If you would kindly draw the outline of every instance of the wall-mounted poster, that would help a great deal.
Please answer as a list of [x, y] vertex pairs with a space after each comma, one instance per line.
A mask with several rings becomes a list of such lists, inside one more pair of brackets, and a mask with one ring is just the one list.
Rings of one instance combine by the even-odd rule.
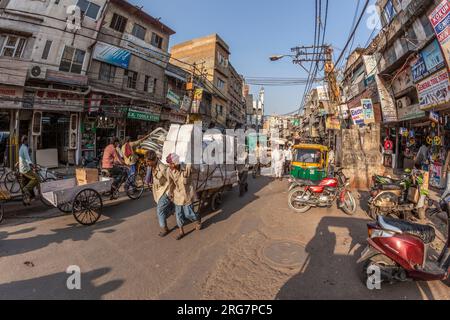
[[427, 110], [450, 101], [449, 86], [449, 78], [447, 70], [445, 69], [440, 71], [422, 81], [417, 84], [417, 90], [419, 98], [420, 105], [422, 110]]
[[372, 99], [362, 99], [361, 102], [362, 108], [363, 106], [364, 123], [367, 124], [374, 123], [375, 121], [375, 116], [373, 106]]

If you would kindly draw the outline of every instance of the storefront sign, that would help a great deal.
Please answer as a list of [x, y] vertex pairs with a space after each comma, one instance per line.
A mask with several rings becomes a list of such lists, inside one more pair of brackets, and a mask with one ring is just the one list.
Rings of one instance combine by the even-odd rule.
[[430, 114], [430, 120], [436, 123], [439, 123], [439, 113], [431, 111]]
[[48, 69], [46, 73], [46, 80], [51, 82], [55, 82], [65, 84], [82, 86], [86, 86], [88, 83], [88, 77], [84, 75], [82, 75], [66, 72], [62, 72]]
[[130, 34], [124, 33], [122, 39], [122, 47], [126, 48], [132, 52], [139, 57], [145, 60], [153, 63], [166, 69], [171, 56], [166, 52]]
[[181, 114], [173, 112], [169, 112], [171, 113], [162, 113], [161, 116], [161, 120], [167, 120], [171, 122], [172, 123], [185, 124], [186, 122], [186, 115]]
[[354, 124], [359, 126], [363, 126], [364, 124], [364, 111], [362, 106], [357, 107], [349, 110]]
[[34, 105], [34, 109], [41, 110], [57, 111], [61, 111], [82, 112], [84, 107], [84, 96], [80, 94], [64, 93], [48, 91], [43, 90], [35, 92]]
[[420, 104], [422, 110], [427, 110], [433, 107], [446, 103], [450, 101], [449, 86], [449, 78], [448, 73], [446, 69], [445, 69], [438, 72], [422, 81], [417, 84], [417, 88]]
[[440, 48], [437, 40], [435, 40], [430, 44], [418, 54], [418, 58], [411, 64], [411, 68], [412, 76], [414, 83], [416, 83], [431, 74], [445, 66], [445, 62]]
[[188, 112], [190, 110], [191, 104], [192, 101], [190, 97], [185, 95], [183, 98], [183, 100], [181, 106], [181, 110]]
[[153, 122], [159, 122], [160, 120], [160, 115], [142, 111], [131, 109], [128, 110], [127, 118], [130, 119], [146, 121]]
[[450, 61], [450, 0], [443, 0], [429, 16], [430, 21], [434, 29], [439, 43], [444, 53], [445, 59], [447, 62], [447, 67], [449, 67]]
[[19, 87], [9, 86], [0, 86], [0, 108], [13, 108], [11, 109], [21, 108], [22, 106], [23, 92], [23, 88]]
[[363, 108], [364, 123], [367, 124], [374, 123], [375, 121], [375, 117], [372, 100], [370, 99], [362, 99], [361, 102], [361, 104]]
[[169, 90], [168, 88], [167, 99], [173, 103], [178, 106], [180, 105], [181, 101], [180, 97], [174, 93], [170, 88]]
[[125, 69], [128, 69], [131, 57], [131, 53], [127, 50], [110, 45], [102, 42], [98, 42], [95, 47], [93, 54], [93, 59], [105, 62]]

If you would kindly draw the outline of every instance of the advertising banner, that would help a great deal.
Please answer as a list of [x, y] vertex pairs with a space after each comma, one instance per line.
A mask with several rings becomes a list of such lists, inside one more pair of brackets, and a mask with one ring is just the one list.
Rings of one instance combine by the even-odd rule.
[[421, 80], [438, 70], [443, 68], [445, 65], [445, 61], [440, 48], [438, 41], [434, 39], [434, 41], [422, 50], [418, 55], [418, 57], [411, 65], [412, 76], [414, 83], [416, 83]]
[[361, 103], [363, 109], [364, 123], [367, 124], [374, 123], [375, 121], [375, 116], [374, 112], [372, 99], [363, 99], [362, 98]]
[[450, 26], [449, 28], [450, 20], [450, 0], [443, 0], [428, 17], [434, 29], [439, 43], [441, 47], [445, 57], [447, 63], [447, 67], [449, 67], [450, 61]]
[[353, 121], [355, 125], [362, 126], [365, 124], [364, 121], [364, 111], [362, 106], [358, 107], [357, 107], [350, 110], [350, 113]]
[[102, 42], [98, 42], [95, 47], [93, 54], [93, 59], [108, 63], [121, 68], [128, 69], [131, 57], [131, 53], [127, 50], [110, 45]]
[[137, 56], [145, 60], [153, 63], [164, 68], [166, 68], [170, 59], [170, 55], [162, 50], [130, 34], [124, 33], [122, 39], [121, 46], [127, 48]]
[[450, 101], [449, 88], [449, 78], [447, 70], [444, 69], [418, 83], [417, 88], [420, 104], [421, 110], [427, 110], [433, 107], [446, 103]]

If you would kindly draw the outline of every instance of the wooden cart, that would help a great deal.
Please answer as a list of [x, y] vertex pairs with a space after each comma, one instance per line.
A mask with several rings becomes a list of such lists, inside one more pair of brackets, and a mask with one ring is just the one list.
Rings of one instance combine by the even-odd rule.
[[84, 185], [78, 185], [77, 180], [76, 178], [42, 183], [41, 187], [42, 195], [47, 201], [60, 210], [66, 213], [71, 213], [77, 222], [87, 226], [95, 224], [101, 216], [103, 208], [103, 202], [102, 197], [110, 192], [113, 181], [113, 179], [105, 178], [101, 181]]

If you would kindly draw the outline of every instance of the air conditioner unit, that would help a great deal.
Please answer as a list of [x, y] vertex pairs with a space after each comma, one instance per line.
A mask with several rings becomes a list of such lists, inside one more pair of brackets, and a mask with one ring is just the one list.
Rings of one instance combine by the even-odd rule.
[[45, 79], [46, 71], [40, 66], [35, 65], [34, 67], [33, 65], [29, 71], [29, 78], [32, 79]]
[[76, 114], [71, 114], [70, 119], [69, 138], [69, 149], [77, 149], [78, 139], [78, 115]]
[[400, 109], [405, 108], [411, 105], [411, 99], [407, 96], [406, 96], [402, 98], [397, 100], [397, 109]]

